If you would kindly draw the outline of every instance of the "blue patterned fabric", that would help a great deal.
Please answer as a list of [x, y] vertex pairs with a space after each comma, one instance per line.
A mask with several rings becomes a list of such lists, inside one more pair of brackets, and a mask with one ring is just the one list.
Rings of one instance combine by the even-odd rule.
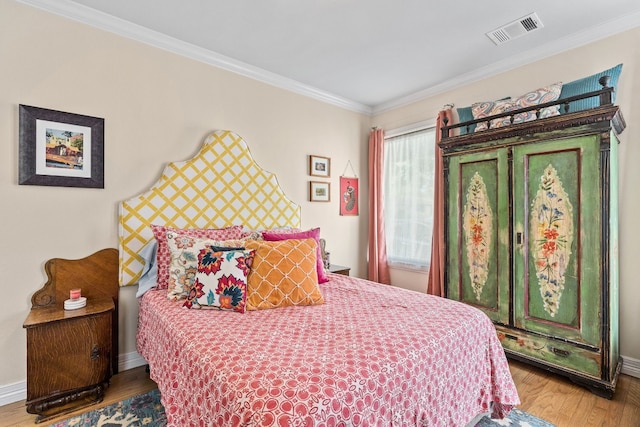
[[[474, 119], [472, 106], [463, 107], [457, 108], [458, 119], [458, 123], [469, 121]], [[473, 124], [469, 126], [469, 133], [475, 132], [477, 124]], [[463, 135], [467, 133], [466, 127], [460, 128], [460, 135]], [[497, 101], [503, 101], [511, 99], [510, 97], [504, 97]]]
[[[473, 120], [472, 107], [468, 106], [466, 107], [456, 108], [458, 115], [459, 123], [468, 121]], [[476, 127], [476, 123], [469, 126], [469, 133], [473, 133]], [[462, 127], [460, 130], [460, 134], [463, 135], [467, 133], [466, 127]]]
[[520, 427], [556, 427], [555, 425], [547, 422], [521, 410], [514, 408], [509, 414], [507, 418], [500, 420], [492, 420], [486, 416], [481, 419], [476, 425], [475, 427], [495, 427], [499, 426]]
[[[559, 100], [589, 92], [600, 90], [602, 87], [598, 81], [603, 76], [607, 74], [610, 78], [609, 86], [614, 88], [612, 95], [612, 102], [615, 102], [616, 91], [623, 64], [622, 63], [611, 68], [595, 74], [563, 84], [560, 93]], [[599, 106], [599, 99], [596, 97], [575, 101], [569, 103], [569, 112], [574, 112], [587, 109], [594, 108]], [[472, 106], [462, 107], [456, 109], [458, 114], [458, 123], [473, 120]], [[473, 133], [477, 126], [474, 124], [469, 127], [469, 133]], [[461, 136], [467, 133], [467, 128], [459, 128]], [[560, 106], [560, 114], [565, 114], [564, 108]], [[509, 97], [500, 99], [503, 100], [509, 99]]]
[[[167, 425], [167, 421], [164, 409], [160, 401], [160, 392], [156, 389], [151, 391], [99, 409], [93, 410], [75, 417], [51, 425], [48, 427], [133, 427], [146, 426], [163, 427]], [[502, 420], [492, 420], [486, 416], [477, 423], [475, 427], [496, 427], [500, 426], [521, 427], [556, 427], [554, 425], [516, 408], [510, 412], [508, 417]]]
[[[616, 89], [621, 72], [623, 63], [614, 67], [581, 79], [576, 80], [563, 84], [559, 99], [564, 99], [573, 96], [593, 91], [600, 90], [602, 87], [598, 81], [603, 76], [608, 75], [610, 78], [609, 86], [615, 88], [612, 97], [612, 102], [615, 102]], [[593, 97], [586, 99], [575, 101], [569, 103], [569, 112], [574, 112], [594, 108], [599, 106], [599, 97]], [[563, 106], [560, 109], [561, 114], [565, 113]]]
[[85, 413], [51, 425], [48, 427], [132, 427], [147, 426], [162, 427], [167, 425], [167, 420], [165, 412], [160, 400], [160, 393], [158, 389], [154, 390], [108, 406], [94, 410]]

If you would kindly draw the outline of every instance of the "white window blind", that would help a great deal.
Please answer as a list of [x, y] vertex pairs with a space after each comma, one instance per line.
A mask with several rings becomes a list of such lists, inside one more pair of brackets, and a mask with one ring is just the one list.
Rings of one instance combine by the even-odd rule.
[[384, 214], [387, 255], [389, 265], [418, 269], [425, 269], [429, 267], [433, 224], [433, 203], [435, 140], [435, 129], [433, 126], [426, 129], [406, 133], [385, 138], [384, 151]]

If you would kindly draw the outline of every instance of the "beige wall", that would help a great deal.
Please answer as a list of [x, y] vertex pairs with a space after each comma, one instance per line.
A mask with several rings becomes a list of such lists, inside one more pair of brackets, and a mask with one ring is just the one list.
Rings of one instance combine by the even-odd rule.
[[[241, 135], [247, 142], [258, 164], [277, 175], [287, 195], [302, 206], [302, 227], [320, 226], [335, 263], [351, 266], [355, 275], [365, 274], [364, 248], [366, 244], [365, 221], [367, 210], [366, 201], [361, 200], [359, 217], [339, 216], [338, 197], [339, 176], [350, 160], [359, 177], [366, 177], [366, 145], [371, 118], [255, 81], [8, 0], [0, 0], [0, 139], [3, 149], [0, 158], [0, 194], [3, 229], [0, 250], [1, 301], [0, 312], [0, 387], [24, 381], [26, 374], [26, 337], [22, 324], [29, 311], [31, 295], [47, 281], [42, 267], [46, 260], [55, 257], [74, 259], [84, 257], [104, 247], [117, 247], [117, 203], [147, 189], [157, 178], [167, 161], [184, 160], [196, 153], [207, 134], [215, 129], [230, 129]], [[18, 104], [101, 117], [105, 119], [105, 189], [94, 189], [30, 186], [18, 186]], [[308, 203], [307, 157], [310, 153], [331, 157], [331, 203]], [[134, 352], [137, 306], [135, 286], [121, 289], [120, 354]], [[362, 180], [361, 191], [366, 192], [366, 181]]]
[[[640, 103], [640, 29], [635, 29], [583, 47], [578, 48], [490, 78], [455, 89], [407, 106], [379, 114], [374, 117], [372, 124], [385, 129], [393, 129], [424, 120], [426, 115], [434, 118], [444, 104], [453, 103], [458, 107], [467, 106], [478, 101], [499, 99], [505, 96], [518, 96], [532, 89], [558, 81], [568, 82], [607, 69], [620, 63], [624, 63], [615, 102], [620, 105], [628, 127], [621, 136], [620, 157], [620, 267], [620, 343], [622, 356], [640, 359], [640, 335], [637, 331], [640, 324], [640, 288], [637, 277], [637, 257], [640, 252], [640, 225], [636, 211], [640, 209], [640, 193], [637, 186], [640, 181], [640, 144], [636, 143], [640, 136]], [[416, 276], [403, 271], [394, 271], [392, 277], [395, 285], [410, 287], [416, 283]]]

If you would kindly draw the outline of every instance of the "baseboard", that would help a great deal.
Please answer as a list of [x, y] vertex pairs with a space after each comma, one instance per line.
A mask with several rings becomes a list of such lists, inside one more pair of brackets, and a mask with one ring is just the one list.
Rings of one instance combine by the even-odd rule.
[[[5, 405], [26, 399], [26, 381], [22, 381], [11, 384], [0, 385], [0, 406]], [[118, 363], [119, 371], [123, 371], [144, 365], [148, 362], [136, 352], [132, 352], [125, 354], [121, 354], [118, 359]], [[623, 362], [621, 373], [635, 377], [640, 379], [640, 360], [629, 357], [622, 356]]]
[[[0, 385], [0, 406], [6, 405], [12, 403], [22, 400], [26, 400], [26, 381], [22, 381], [11, 384]], [[137, 352], [132, 352], [125, 354], [120, 354], [118, 358], [118, 368], [120, 372], [147, 364], [146, 360], [140, 356]]]
[[22, 381], [16, 383], [4, 385], [0, 385], [0, 406], [6, 405], [12, 403], [22, 400], [26, 400], [26, 381]]
[[640, 378], [640, 360], [629, 357], [622, 356], [623, 362], [621, 373], [638, 378]]
[[146, 360], [140, 356], [138, 352], [133, 352], [125, 354], [120, 354], [118, 358], [118, 368], [119, 372], [127, 370], [147, 364]]

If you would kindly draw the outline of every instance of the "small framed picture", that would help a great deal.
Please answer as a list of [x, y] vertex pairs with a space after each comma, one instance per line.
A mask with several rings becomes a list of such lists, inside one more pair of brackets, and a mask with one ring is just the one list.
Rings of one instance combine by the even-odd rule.
[[97, 188], [104, 188], [104, 119], [100, 118], [24, 105], [19, 105], [19, 185], [30, 185]]
[[330, 177], [330, 158], [313, 155], [309, 156], [309, 173], [311, 176]]
[[309, 196], [309, 200], [313, 202], [330, 202], [330, 183], [326, 182], [310, 181]]

